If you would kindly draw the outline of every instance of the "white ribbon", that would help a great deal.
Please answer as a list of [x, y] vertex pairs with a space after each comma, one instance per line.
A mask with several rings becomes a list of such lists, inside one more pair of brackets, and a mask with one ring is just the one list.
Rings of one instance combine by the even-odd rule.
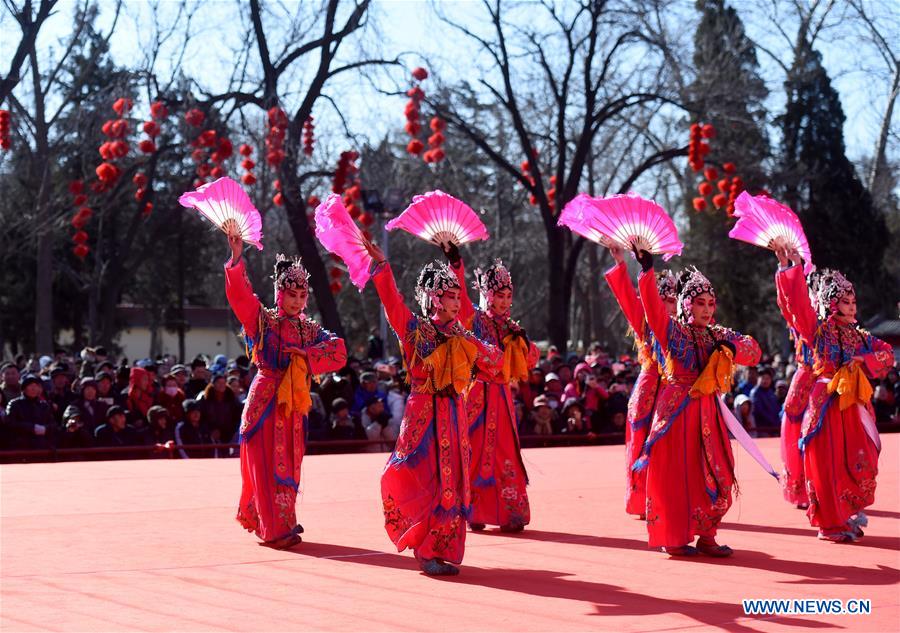
[[[881, 451], [881, 444], [880, 437], [875, 420], [869, 411], [864, 405], [858, 403], [854, 406], [858, 407], [859, 416], [864, 430], [875, 446], [879, 454]], [[831, 379], [827, 378], [820, 378], [817, 382], [828, 384]], [[831, 406], [839, 406], [837, 397]]]
[[717, 401], [721, 412], [725, 421], [726, 426], [739, 444], [771, 475], [777, 480], [780, 480], [779, 475], [761, 452], [759, 448], [744, 428], [731, 412], [725, 404], [721, 395], [717, 395]]

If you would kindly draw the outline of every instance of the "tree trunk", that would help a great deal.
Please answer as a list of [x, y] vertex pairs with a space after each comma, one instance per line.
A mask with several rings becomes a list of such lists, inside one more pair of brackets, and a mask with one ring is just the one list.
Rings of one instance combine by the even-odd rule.
[[35, 337], [35, 349], [38, 354], [51, 354], [53, 350], [53, 233], [47, 221], [50, 192], [49, 132], [46, 118], [44, 97], [41, 84], [36, 50], [33, 41], [30, 52], [31, 71], [34, 91], [35, 113], [34, 117], [36, 150], [34, 160], [40, 171], [38, 179], [39, 183], [35, 209], [35, 225], [40, 227], [37, 233], [36, 258]]
[[550, 342], [563, 354], [567, 351], [569, 330], [569, 310], [571, 290], [571, 281], [567, 284], [563, 273], [565, 269], [565, 252], [564, 237], [559, 229], [547, 231], [548, 277], [548, 316], [547, 331]]

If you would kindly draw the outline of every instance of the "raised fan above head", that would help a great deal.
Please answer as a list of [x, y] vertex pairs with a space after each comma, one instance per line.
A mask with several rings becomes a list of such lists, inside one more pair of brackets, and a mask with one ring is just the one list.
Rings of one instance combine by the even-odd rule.
[[347, 266], [352, 283], [362, 292], [369, 278], [372, 259], [365, 246], [365, 239], [359, 227], [352, 219], [341, 201], [340, 195], [333, 193], [315, 209], [315, 235], [329, 252], [339, 256]]
[[483, 223], [469, 206], [454, 197], [439, 190], [415, 196], [412, 202], [403, 213], [386, 224], [386, 230], [402, 229], [423, 240], [439, 245], [445, 245], [452, 243], [458, 246], [472, 241], [489, 239], [489, 235]]
[[629, 251], [633, 247], [663, 256], [664, 261], [681, 254], [683, 246], [674, 223], [662, 207], [633, 193], [612, 195], [604, 198], [594, 198], [585, 194], [580, 194], [567, 204], [560, 216], [558, 225], [565, 226], [586, 238], [606, 246], [616, 244]]
[[260, 214], [250, 200], [248, 195], [238, 183], [227, 177], [222, 177], [191, 192], [185, 192], [179, 198], [179, 202], [182, 206], [195, 209], [215, 226], [230, 236], [240, 236], [242, 240], [262, 250], [262, 220]]
[[765, 195], [752, 196], [746, 191], [740, 194], [735, 201], [734, 214], [739, 219], [729, 233], [729, 237], [769, 249], [785, 248], [794, 249], [803, 257], [805, 263], [804, 271], [808, 274], [814, 270], [811, 258], [811, 252], [800, 220], [790, 208]]

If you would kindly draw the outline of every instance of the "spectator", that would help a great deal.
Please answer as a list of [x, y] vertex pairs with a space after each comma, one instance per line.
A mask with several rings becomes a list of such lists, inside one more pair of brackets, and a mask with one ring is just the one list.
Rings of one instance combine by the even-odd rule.
[[[99, 447], [113, 447], [136, 446], [141, 445], [141, 441], [133, 427], [127, 423], [127, 410], [120, 406], [114, 405], [107, 410], [106, 423], [99, 426], [95, 431], [95, 444]], [[126, 458], [134, 458], [136, 455], [124, 455], [120, 454], [115, 457]]]
[[219, 354], [214, 357], [213, 363], [209, 370], [213, 375], [220, 374], [224, 374], [227, 368], [228, 360], [226, 356], [222, 354]]
[[521, 399], [527, 410], [530, 410], [533, 406], [533, 402], [535, 398], [543, 393], [544, 373], [540, 367], [534, 367], [529, 373], [528, 381], [524, 383], [519, 383], [519, 391]]
[[375, 452], [392, 450], [395, 442], [399, 435], [400, 421], [392, 418], [391, 414], [385, 407], [385, 403], [373, 394], [370, 398], [368, 403], [363, 409], [361, 422], [369, 440], [383, 440], [382, 445], [374, 444], [370, 446], [369, 450]]
[[85, 379], [80, 384], [79, 393], [73, 404], [78, 408], [80, 415], [80, 421], [92, 438], [94, 431], [106, 420], [106, 413], [109, 406], [98, 400], [98, 385], [96, 381], [92, 379]]
[[163, 387], [156, 395], [155, 400], [155, 404], [166, 409], [170, 420], [177, 420], [181, 419], [183, 411], [182, 403], [185, 399], [185, 395], [178, 383], [178, 379], [174, 373], [169, 373], [163, 380]]
[[92, 447], [94, 443], [93, 429], [88, 426], [83, 419], [82, 414], [78, 407], [74, 405], [69, 405], [64, 412], [63, 417], [63, 430], [59, 444], [60, 448], [85, 448]]
[[206, 362], [202, 357], [198, 356], [191, 363], [191, 377], [187, 382], [183, 388], [186, 398], [194, 399], [205, 389], [208, 383], [209, 373], [207, 367]]
[[409, 392], [404, 381], [396, 378], [391, 382], [387, 392], [386, 406], [392, 420], [399, 426], [405, 412], [406, 402], [409, 395]]
[[786, 399], [789, 388], [789, 384], [786, 380], [780, 379], [775, 382], [775, 391], [778, 402], [780, 408], [783, 407], [784, 403]]
[[353, 402], [350, 411], [355, 416], [361, 415], [362, 410], [370, 400], [372, 395], [378, 397], [382, 402], [386, 402], [386, 394], [379, 389], [376, 374], [372, 372], [364, 372], [361, 376], [360, 381], [360, 385], [355, 392]]
[[546, 405], [551, 407], [554, 412], [558, 412], [564, 399], [564, 387], [559, 377], [556, 373], [550, 372], [545, 376], [544, 383], [544, 390], [542, 395], [545, 396]]
[[112, 389], [116, 399], [116, 403], [125, 408], [126, 401], [128, 393], [128, 389], [130, 382], [130, 370], [126, 363], [117, 368], [115, 375], [115, 380]]
[[23, 449], [45, 449], [53, 447], [57, 428], [56, 420], [50, 404], [42, 398], [43, 384], [39, 377], [29, 373], [22, 378], [22, 395], [8, 403], [6, 417], [2, 420], [3, 432], [1, 436], [5, 447], [12, 450]]
[[9, 362], [5, 362], [0, 368], [0, 408], [5, 409], [11, 401], [21, 396], [22, 390], [20, 382], [20, 371], [16, 364]]
[[626, 385], [622, 382], [614, 382], [609, 388], [609, 398], [606, 404], [606, 420], [601, 421], [602, 426], [594, 428], [601, 428], [607, 432], [616, 432], [624, 429], [624, 425], [620, 425], [616, 428], [617, 425], [613, 423], [613, 419], [618, 417], [627, 415], [628, 401], [630, 391]]
[[203, 424], [201, 404], [197, 400], [187, 399], [183, 401], [184, 419], [175, 426], [175, 441], [179, 449], [180, 458], [196, 458], [211, 457], [215, 455], [214, 450], [208, 449], [188, 448], [193, 445], [212, 444], [212, 439], [209, 432]]
[[105, 371], [101, 371], [95, 378], [97, 385], [97, 401], [105, 405], [107, 408], [120, 403], [114, 391], [114, 379], [112, 373]]
[[331, 410], [332, 408], [329, 440], [336, 440], [365, 439], [366, 435], [359, 422], [350, 415], [350, 408], [346, 400], [340, 398], [333, 400]]
[[[151, 443], [161, 447], [170, 448], [175, 444], [174, 424], [167, 409], [163, 406], [155, 405], [148, 412], [150, 444]], [[161, 458], [168, 457], [167, 453], [161, 450], [150, 454], [154, 458]]]
[[559, 433], [571, 435], [579, 435], [589, 433], [588, 423], [585, 418], [585, 410], [580, 400], [574, 397], [570, 397], [564, 402], [560, 419], [560, 423]]
[[565, 387], [564, 394], [565, 399], [578, 398], [583, 406], [585, 417], [592, 422], [594, 428], [598, 428], [600, 415], [603, 403], [609, 396], [607, 392], [599, 383], [588, 364], [582, 362], [577, 365], [575, 371], [575, 379]]
[[224, 374], [216, 374], [197, 399], [201, 408], [203, 425], [208, 431], [213, 442], [220, 443], [230, 443], [236, 435], [239, 424], [240, 408], [232, 390], [228, 389]]
[[234, 394], [237, 402], [242, 408], [246, 398], [247, 397], [241, 382], [240, 375], [228, 375], [226, 382], [228, 387]]
[[[177, 364], [172, 366], [169, 374], [175, 378], [177, 386], [184, 394], [186, 387], [190, 375], [186, 366], [182, 364]], [[172, 419], [180, 418], [180, 412], [178, 415], [173, 417]]]
[[880, 384], [875, 387], [873, 403], [875, 414], [876, 423], [881, 424], [890, 423], [893, 418], [896, 406], [893, 392], [885, 385]]
[[771, 368], [764, 367], [758, 371], [757, 384], [750, 392], [750, 397], [757, 430], [765, 430], [777, 436], [780, 428], [780, 406], [773, 387], [773, 377]]
[[749, 396], [751, 391], [758, 382], [758, 368], [755, 366], [749, 366], [744, 369], [743, 379], [738, 383], [737, 392], [744, 395]]
[[738, 421], [752, 438], [757, 436], [755, 419], [754, 418], [751, 399], [742, 393], [735, 397], [733, 410], [735, 416]]
[[555, 410], [550, 405], [547, 396], [542, 394], [534, 399], [534, 406], [531, 413], [532, 432], [537, 435], [550, 435], [554, 434], [558, 417]]
[[56, 421], [61, 422], [63, 414], [68, 405], [72, 403], [75, 397], [71, 390], [71, 383], [67, 365], [57, 365], [50, 370], [51, 382], [49, 391], [46, 395], [46, 399], [51, 403]]
[[147, 370], [140, 367], [133, 367], [130, 372], [129, 383], [126, 395], [126, 408], [130, 413], [130, 422], [135, 427], [138, 418], [142, 419], [143, 424], [146, 424], [146, 415], [150, 408], [154, 403], [154, 399], [152, 381], [152, 374]]

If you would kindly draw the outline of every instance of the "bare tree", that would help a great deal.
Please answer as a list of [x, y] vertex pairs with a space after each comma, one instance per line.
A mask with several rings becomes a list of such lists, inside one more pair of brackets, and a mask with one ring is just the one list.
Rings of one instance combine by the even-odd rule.
[[[481, 113], [478, 104], [465, 103], [457, 99], [429, 99], [433, 108], [448, 121], [449, 127], [469, 139], [498, 168], [516, 179], [530, 194], [540, 211], [546, 237], [549, 266], [547, 301], [547, 326], [550, 340], [561, 349], [568, 347], [571, 299], [576, 272], [584, 240], [557, 226], [558, 213], [585, 185], [586, 166], [592, 151], [607, 156], [610, 167], [597, 193], [627, 192], [647, 170], [686, 153], [686, 147], [656, 147], [639, 143], [636, 151], [629, 138], [630, 131], [620, 125], [619, 117], [660, 102], [678, 107], [677, 99], [665, 87], [663, 66], [641, 33], [631, 27], [630, 4], [618, 5], [607, 0], [506, 6], [501, 0], [483, 0], [490, 34], [445, 16], [441, 19], [474, 43], [488, 62], [479, 73], [475, 88], [467, 85], [453, 93], [485, 93], [503, 108], [502, 121], [491, 121]], [[514, 141], [504, 146], [497, 145], [494, 125], [511, 128]], [[551, 24], [549, 30], [538, 25]]]
[[22, 67], [26, 59], [33, 50], [37, 36], [43, 24], [50, 15], [58, 0], [41, 0], [38, 10], [34, 13], [32, 0], [26, 0], [20, 9], [10, 0], [5, 0], [5, 4], [8, 10], [20, 27], [22, 34], [17, 48], [10, 61], [10, 66], [6, 74], [0, 80], [0, 105], [6, 100], [20, 80]]

